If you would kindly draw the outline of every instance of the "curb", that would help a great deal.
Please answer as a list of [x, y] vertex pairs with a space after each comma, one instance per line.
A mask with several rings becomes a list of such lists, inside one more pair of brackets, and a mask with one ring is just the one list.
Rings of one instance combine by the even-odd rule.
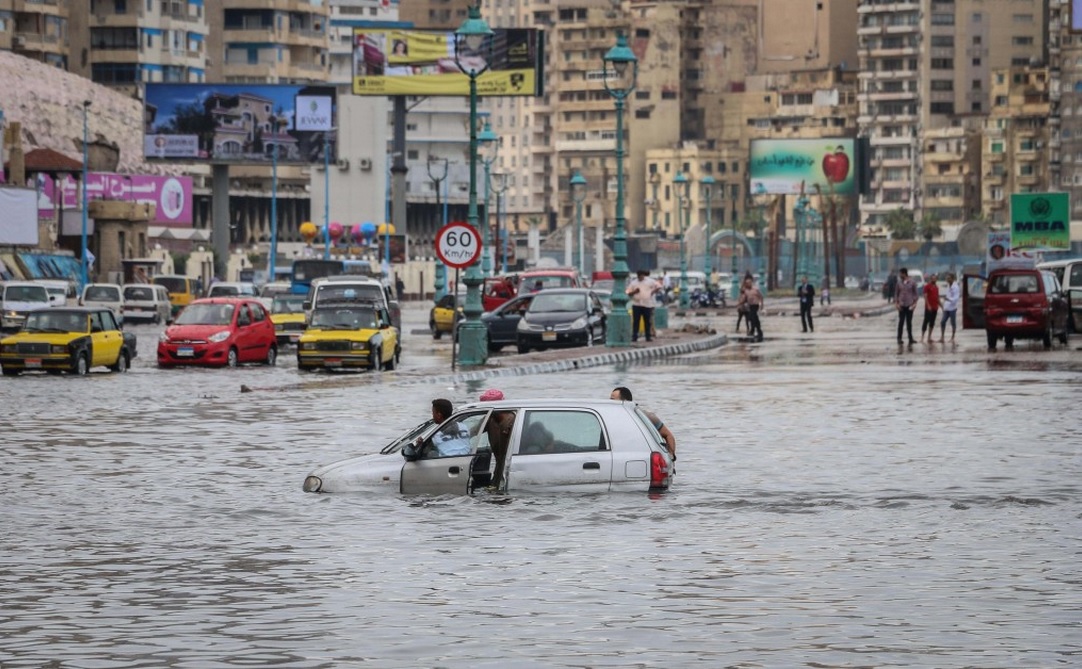
[[495, 378], [561, 372], [680, 355], [697, 352], [719, 347], [728, 343], [728, 335], [716, 334], [704, 338], [691, 341], [647, 348], [628, 348], [584, 357], [531, 363], [513, 363], [508, 366], [497, 366], [460, 372], [438, 376], [427, 376], [422, 379], [403, 381], [408, 384], [417, 383], [456, 383]]

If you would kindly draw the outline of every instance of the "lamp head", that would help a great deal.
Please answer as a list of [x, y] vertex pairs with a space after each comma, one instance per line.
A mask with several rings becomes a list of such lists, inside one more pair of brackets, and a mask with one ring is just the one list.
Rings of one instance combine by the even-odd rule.
[[703, 176], [700, 182], [704, 195], [708, 198], [711, 194], [713, 185], [715, 185], [716, 181], [710, 174]]
[[573, 201], [578, 202], [584, 200], [586, 191], [587, 181], [577, 169], [576, 171], [569, 181], [569, 185], [571, 190], [571, 194]]
[[637, 59], [633, 52], [628, 46], [626, 38], [621, 32], [617, 37], [617, 43], [604, 55], [603, 60], [607, 65], [611, 65], [616, 74], [622, 78], [627, 71], [629, 65], [633, 65], [637, 63]]
[[455, 56], [457, 62], [460, 55], [460, 44], [464, 43], [467, 49], [473, 52], [480, 50], [487, 40], [491, 45], [493, 32], [481, 16], [480, 9], [480, 2], [468, 7], [468, 17], [456, 31], [456, 49]]

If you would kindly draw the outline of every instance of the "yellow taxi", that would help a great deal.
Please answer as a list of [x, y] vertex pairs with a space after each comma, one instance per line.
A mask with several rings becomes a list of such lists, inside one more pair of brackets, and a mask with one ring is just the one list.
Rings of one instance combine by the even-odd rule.
[[305, 295], [277, 294], [272, 299], [270, 310], [270, 318], [274, 326], [277, 342], [280, 347], [289, 344], [296, 345], [301, 335], [306, 330], [306, 315], [303, 308]]
[[314, 309], [308, 326], [297, 342], [297, 367], [303, 371], [313, 371], [319, 369], [351, 369], [394, 370], [400, 360], [401, 350], [398, 330], [392, 326], [389, 312], [385, 307], [372, 303], [359, 303], [353, 301], [324, 303]]
[[92, 367], [105, 366], [115, 372], [125, 372], [136, 355], [136, 335], [122, 331], [111, 309], [103, 307], [61, 307], [31, 312], [21, 330], [16, 334], [0, 340], [0, 365], [4, 376], [16, 376], [25, 371], [45, 371], [51, 373], [71, 372], [76, 375], [85, 375]]
[[429, 326], [434, 339], [440, 339], [444, 333], [453, 333], [456, 322], [464, 317], [462, 306], [455, 306], [460, 302], [465, 302], [464, 298], [460, 300], [456, 299], [456, 295], [448, 293], [441, 298], [431, 309]]

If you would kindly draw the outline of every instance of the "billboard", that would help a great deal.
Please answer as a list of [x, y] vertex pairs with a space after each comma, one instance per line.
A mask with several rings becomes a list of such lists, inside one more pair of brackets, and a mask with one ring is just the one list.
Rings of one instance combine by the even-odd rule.
[[[353, 32], [353, 94], [369, 96], [469, 96], [469, 79], [459, 68], [455, 58], [455, 34], [451, 32], [355, 28]], [[543, 90], [543, 33], [533, 29], [495, 29], [491, 53], [462, 54], [461, 59], [464, 65], [479, 69], [484, 66], [486, 58], [490, 58], [489, 69], [477, 78], [478, 96], [540, 96]]]
[[1011, 233], [1010, 237], [1012, 250], [1070, 251], [1070, 214], [1069, 195], [1063, 191], [1054, 193], [1016, 193], [1011, 195], [1010, 209]]
[[39, 242], [39, 234], [37, 213], [35, 207], [36, 194], [33, 189], [21, 188], [6, 186], [0, 186], [0, 212], [4, 212], [0, 219], [0, 246], [16, 245], [25, 246], [36, 246]]
[[1070, 14], [1070, 31], [1075, 33], [1082, 32], [1082, 0], [1071, 0], [1069, 16]]
[[749, 163], [750, 194], [754, 195], [761, 194], [781, 194], [814, 193], [817, 184], [825, 195], [832, 190], [835, 195], [853, 195], [857, 193], [857, 159], [854, 138], [824, 138], [820, 139], [755, 139], [751, 141]]
[[281, 164], [323, 163], [324, 137], [330, 133], [331, 160], [334, 160], [335, 88], [326, 86], [254, 84], [180, 84], [146, 83], [145, 88], [145, 109], [144, 158], [161, 160], [243, 164], [270, 164], [275, 156]]
[[[90, 172], [87, 181], [87, 200], [107, 199], [153, 204], [157, 207], [153, 224], [177, 227], [191, 226], [193, 210], [192, 178], [180, 176], [136, 175]], [[49, 219], [54, 218], [56, 209], [81, 209], [81, 196], [77, 182], [72, 175], [65, 175], [58, 190], [51, 175], [38, 174], [38, 214], [40, 218]]]

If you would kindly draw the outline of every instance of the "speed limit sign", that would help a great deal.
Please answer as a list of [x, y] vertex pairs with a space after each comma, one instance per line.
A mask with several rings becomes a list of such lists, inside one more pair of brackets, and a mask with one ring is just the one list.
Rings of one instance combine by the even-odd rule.
[[477, 230], [468, 224], [460, 222], [453, 222], [444, 226], [438, 231], [436, 239], [436, 253], [439, 259], [449, 267], [460, 269], [470, 266], [481, 254], [481, 241]]

